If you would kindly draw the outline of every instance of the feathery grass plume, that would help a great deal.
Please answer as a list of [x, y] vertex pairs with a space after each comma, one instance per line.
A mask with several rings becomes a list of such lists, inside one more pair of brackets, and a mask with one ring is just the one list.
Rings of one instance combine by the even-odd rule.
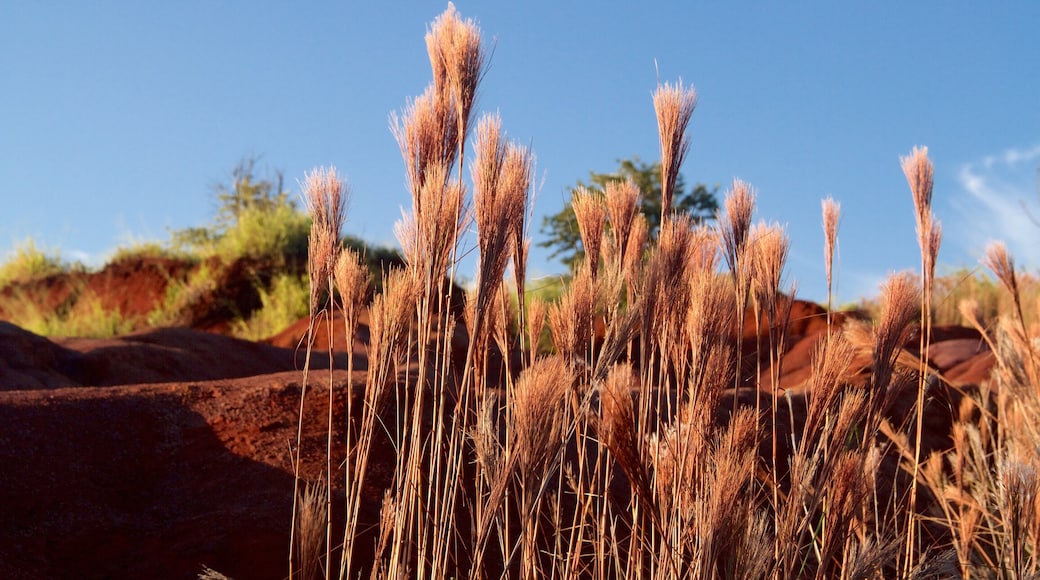
[[341, 248], [334, 269], [334, 277], [337, 289], [339, 293], [347, 324], [346, 329], [348, 341], [356, 329], [358, 317], [368, 295], [370, 284], [370, 278], [369, 271], [362, 256], [355, 250], [351, 248]]
[[657, 119], [661, 147], [662, 195], [662, 206], [661, 225], [669, 219], [676, 181], [678, 177], [680, 168], [689, 149], [690, 142], [686, 131], [696, 105], [697, 97], [694, 87], [684, 87], [681, 80], [674, 85], [667, 83], [659, 85], [653, 96], [653, 101]]
[[681, 347], [687, 349], [687, 355], [690, 359], [690, 370], [686, 381], [689, 399], [694, 407], [713, 414], [721, 391], [728, 385], [715, 383], [709, 364], [714, 353], [730, 353], [732, 348], [735, 310], [735, 297], [730, 284], [712, 268], [691, 270], [687, 275], [691, 302], [686, 314], [684, 340]]
[[[519, 161], [521, 152], [527, 154], [525, 166], [522, 170], [518, 171], [507, 170], [507, 173], [513, 174], [523, 181], [524, 198], [523, 209], [512, 223], [511, 236], [511, 241], [513, 249], [513, 276], [518, 304], [519, 327], [523, 328], [525, 324], [524, 319], [525, 314], [527, 266], [531, 243], [529, 232], [529, 226], [533, 213], [534, 205], [529, 190], [531, 176], [534, 172], [534, 155], [525, 149], [514, 147], [511, 153], [507, 151], [507, 166], [511, 163], [508, 158], [510, 154], [516, 155]], [[513, 187], [520, 187], [520, 183]]]
[[[504, 361], [508, 366], [508, 358], [512, 341], [510, 334], [516, 328], [511, 328], [514, 317], [507, 290], [501, 285], [488, 301], [480, 332], [476, 333], [475, 322], [477, 303], [477, 293], [475, 289], [467, 292], [466, 301], [463, 313], [464, 322], [468, 335], [475, 344], [473, 359], [466, 364], [472, 367], [475, 375], [487, 379], [492, 378], [485, 376], [489, 370], [487, 353], [493, 339], [498, 347]], [[498, 382], [492, 379], [492, 383]]]
[[921, 300], [920, 289], [911, 273], [902, 273], [890, 276], [881, 286], [882, 307], [880, 316], [873, 329], [874, 341], [871, 368], [872, 423], [877, 419], [877, 415], [887, 404], [887, 395], [893, 394], [892, 377], [897, 355], [910, 336], [911, 324], [919, 316]]
[[[775, 310], [780, 299], [783, 270], [789, 250], [789, 241], [782, 227], [776, 224], [770, 225], [760, 223], [752, 227], [749, 238], [750, 242], [750, 258], [756, 265], [752, 273], [752, 291], [763, 310]], [[786, 322], [771, 318], [771, 327], [784, 327]]]
[[611, 369], [601, 387], [600, 397], [601, 411], [601, 419], [599, 424], [600, 440], [604, 444], [628, 478], [633, 492], [660, 528], [661, 524], [658, 518], [658, 507], [653, 488], [648, 463], [649, 454], [644, 450], [632, 395], [640, 390], [640, 384], [629, 365], [620, 364]]
[[1021, 323], [1024, 333], [1025, 325], [1025, 318], [1021, 302], [1021, 292], [1018, 278], [1014, 264], [1003, 242], [995, 241], [987, 245], [982, 261], [983, 265], [993, 273], [1009, 293], [1013, 300], [1017, 319]]
[[933, 189], [933, 178], [934, 168], [928, 157], [928, 147], [914, 147], [910, 155], [900, 158], [901, 165], [912, 193], [917, 223], [917, 231], [923, 250], [925, 249], [924, 239], [931, 230], [931, 205]]
[[421, 292], [421, 288], [410, 271], [406, 269], [394, 269], [384, 274], [383, 283], [384, 292], [375, 297], [370, 308], [370, 328], [369, 367], [366, 392], [366, 405], [378, 410], [385, 402], [387, 388], [395, 377], [398, 367], [405, 360], [408, 330], [417, 299]]
[[855, 350], [850, 342], [843, 335], [837, 334], [829, 340], [821, 341], [812, 354], [810, 362], [812, 369], [806, 391], [812, 395], [808, 398], [807, 414], [803, 426], [803, 437], [810, 441], [823, 431], [829, 414], [834, 408], [842, 389], [843, 384], [849, 377], [855, 355]]
[[490, 302], [502, 283], [504, 274], [513, 251], [511, 235], [515, 230], [517, 220], [522, 219], [530, 183], [531, 155], [525, 148], [502, 142], [500, 117], [484, 116], [478, 125], [476, 150], [472, 173], [479, 254], [472, 344], [479, 344]]
[[658, 239], [657, 246], [650, 259], [650, 268], [656, 269], [656, 286], [647, 290], [655, 293], [657, 302], [649, 314], [653, 316], [652, 337], [658, 338], [658, 344], [666, 347], [680, 338], [689, 301], [688, 290], [685, 277], [687, 269], [696, 254], [698, 240], [694, 232], [693, 222], [689, 215], [680, 215], [662, 224]]
[[[502, 178], [506, 155], [506, 146], [502, 139], [500, 117], [488, 115], [483, 117], [478, 125], [476, 149], [476, 159], [472, 167], [473, 195], [481, 265], [477, 273], [503, 271], [508, 260], [509, 243], [508, 228], [500, 227], [508, 223], [509, 215], [504, 211], [503, 194], [500, 182]], [[500, 277], [494, 276], [483, 282], [490, 283]]]
[[516, 336], [520, 333], [516, 323], [518, 319], [517, 310], [511, 299], [510, 292], [505, 286], [500, 286], [492, 305], [492, 322], [490, 326], [490, 334], [498, 349], [503, 361], [503, 367], [505, 384], [511, 384], [510, 363], [510, 357], [514, 349]]
[[601, 344], [599, 346], [593, 374], [593, 382], [605, 379], [608, 372], [623, 356], [636, 336], [645, 302], [635, 297], [635, 303], [622, 310], [621, 297], [624, 281], [618, 273], [608, 271], [598, 279], [598, 284], [601, 295], [600, 299], [606, 311], [603, 320], [605, 326]]
[[584, 248], [587, 263], [593, 278], [597, 275], [600, 253], [606, 222], [607, 211], [603, 197], [580, 186], [575, 192], [572, 198], [572, 205]]
[[533, 577], [538, 570], [537, 544], [539, 535], [541, 506], [551, 480], [562, 459], [562, 448], [568, 423], [567, 395], [575, 379], [572, 369], [562, 357], [553, 355], [534, 361], [520, 376], [511, 397], [510, 443], [505, 451], [507, 456], [498, 466], [498, 473], [491, 485], [482, 514], [478, 521], [474, 546], [474, 575], [480, 570], [486, 543], [495, 513], [506, 499], [511, 483], [518, 485], [520, 502], [518, 506], [521, 519], [520, 552], [522, 576]]
[[629, 296], [634, 296], [636, 283], [640, 273], [649, 236], [649, 226], [646, 217], [640, 213], [637, 213], [632, 223], [632, 228], [625, 247], [622, 266]]
[[849, 540], [862, 530], [862, 516], [864, 509], [864, 503], [870, 496], [870, 490], [864, 470], [862, 452], [856, 451], [847, 451], [840, 454], [829, 472], [826, 484], [827, 499], [823, 520], [823, 533], [819, 545], [819, 560], [818, 577], [835, 577], [841, 574]]
[[[526, 329], [527, 296], [526, 285], [527, 266], [531, 243], [525, 225], [521, 224], [515, 228], [513, 239], [514, 250], [513, 255], [513, 269], [512, 274], [517, 304], [517, 326], [518, 334], [515, 340], [519, 343], [521, 365], [525, 367], [528, 361], [526, 352], [523, 348], [524, 337], [523, 333]], [[525, 210], [523, 221], [526, 224], [529, 220], [528, 210]]]
[[329, 493], [327, 484], [322, 480], [313, 482], [308, 482], [301, 494], [297, 536], [298, 546], [297, 552], [299, 560], [298, 565], [299, 575], [295, 577], [307, 580], [313, 580], [322, 577], [322, 557], [325, 552], [325, 532], [327, 501]]
[[618, 272], [622, 271], [628, 260], [626, 253], [629, 239], [633, 230], [635, 219], [638, 214], [638, 207], [640, 195], [639, 189], [632, 180], [628, 179], [624, 181], [613, 181], [607, 184], [605, 190], [605, 201], [610, 227], [611, 253], [614, 258]]
[[[881, 286], [881, 313], [873, 328], [873, 346], [870, 350], [870, 390], [866, 432], [872, 432], [881, 419], [881, 415], [901, 393], [904, 377], [896, 376], [895, 365], [903, 348], [915, 330], [911, 324], [920, 314], [920, 289], [910, 271], [891, 275]], [[855, 333], [849, 334], [851, 328], [847, 328], [847, 334], [851, 340], [855, 338]]]
[[1008, 253], [1006, 246], [1003, 242], [995, 241], [987, 245], [984, 256], [982, 260], [984, 266], [991, 270], [1010, 293], [1015, 294], [1019, 293], [1017, 278], [1014, 265]]
[[1004, 562], [1016, 578], [1035, 577], [1040, 569], [1040, 475], [1037, 464], [1032, 461], [1024, 461], [1017, 457], [1010, 456], [1000, 463], [1000, 491], [999, 506], [1005, 532], [1003, 536], [1004, 545], [1000, 547], [1004, 554]]
[[543, 330], [546, 318], [547, 306], [545, 302], [537, 298], [528, 301], [527, 315], [526, 319], [528, 346], [530, 353], [529, 361], [535, 361], [538, 357], [538, 351]]
[[505, 449], [505, 443], [500, 432], [496, 417], [500, 402], [496, 393], [490, 393], [483, 400], [478, 414], [479, 418], [475, 423], [471, 437], [474, 449], [474, 459], [482, 468], [481, 476], [485, 476], [491, 481], [497, 481], [510, 476], [503, 470], [506, 466]]
[[565, 289], [558, 302], [548, 306], [547, 321], [556, 350], [568, 359], [588, 362], [586, 356], [591, 345], [596, 299], [596, 287], [587, 264], [581, 263], [576, 269], [571, 285]]
[[827, 302], [828, 318], [830, 318], [832, 308], [833, 290], [833, 272], [834, 252], [837, 240], [837, 232], [841, 206], [833, 198], [829, 197], [822, 201], [822, 218], [825, 241], [824, 248], [824, 255], [827, 283]]
[[[391, 131], [403, 156], [406, 176], [417, 214], [422, 212], [420, 192], [429, 180], [439, 181], [448, 179], [458, 153], [458, 124], [455, 118], [455, 111], [440, 100], [433, 87], [428, 87], [423, 94], [407, 103], [402, 116], [391, 112], [390, 119]], [[440, 168], [443, 172], [433, 176], [433, 168]]]
[[726, 194], [724, 202], [725, 214], [719, 220], [723, 252], [728, 268], [736, 280], [741, 270], [739, 262], [752, 227], [752, 218], [755, 202], [755, 193], [749, 184], [739, 179], [734, 179], [731, 190]]
[[562, 440], [563, 419], [565, 414], [564, 397], [574, 381], [573, 371], [562, 357], [552, 356], [539, 360], [523, 372], [513, 393], [513, 433], [516, 443], [513, 447], [519, 458], [519, 467], [524, 477], [548, 477], [546, 471]]
[[745, 572], [735, 567], [740, 557], [733, 551], [736, 546], [744, 545], [756, 509], [754, 499], [748, 491], [756, 466], [755, 448], [758, 442], [757, 428], [759, 419], [752, 409], [742, 409], [732, 417], [727, 429], [718, 433], [711, 449], [700, 497], [695, 499], [697, 515], [693, 518], [696, 530], [698, 558], [708, 570], [718, 570], [721, 577], [739, 577]]
[[982, 310], [977, 300], [971, 299], [964, 299], [959, 301], [958, 306], [958, 311], [960, 314], [960, 319], [959, 324], [963, 326], [969, 326], [975, 328], [984, 338], [986, 335], [985, 325], [981, 322], [982, 314]]
[[335, 169], [320, 167], [305, 175], [304, 191], [306, 203], [312, 219], [312, 223], [308, 249], [308, 261], [311, 283], [311, 303], [310, 308], [312, 315], [317, 311], [322, 291], [328, 290], [327, 286], [331, 281], [339, 235], [343, 224], [346, 199], [346, 190]]
[[470, 545], [470, 553], [472, 560], [471, 574], [482, 569], [488, 539], [495, 523], [501, 522], [503, 518], [502, 514], [508, 483], [513, 481], [512, 474], [516, 462], [515, 457], [507, 457], [506, 449], [507, 445], [500, 430], [500, 425], [497, 419], [500, 402], [496, 393], [493, 391], [488, 393], [479, 404], [476, 420], [469, 437], [473, 447], [473, 461], [478, 468], [476, 476], [478, 489], [474, 516], [476, 529]]
[[708, 430], [698, 423], [684, 420], [680, 418], [650, 434], [647, 438], [647, 456], [652, 467], [652, 478], [656, 501], [660, 503], [660, 509], [662, 513], [673, 515], [673, 520], [680, 518], [690, 519], [696, 512], [695, 503], [697, 492], [700, 488], [696, 485], [695, 476], [702, 472], [700, 468], [708, 462], [709, 444]]
[[523, 328], [524, 305], [526, 298], [526, 279], [527, 265], [531, 242], [529, 238], [528, 226], [533, 208], [530, 195], [531, 177], [534, 170], [534, 154], [528, 149], [511, 143], [507, 146], [503, 182], [504, 188], [513, 192], [512, 195], [518, 197], [516, 212], [510, 221], [510, 244], [512, 248], [512, 273], [517, 297], [519, 326]]
[[434, 78], [434, 87], [441, 101], [452, 106], [457, 126], [459, 161], [463, 160], [465, 137], [473, 119], [478, 85], [485, 72], [486, 56], [481, 46], [480, 29], [472, 19], [462, 20], [453, 4], [449, 2], [447, 9], [432, 24], [425, 38]]
[[421, 278], [424, 285], [431, 293], [430, 300], [438, 300], [456, 249], [461, 231], [466, 227], [469, 216], [465, 206], [465, 189], [462, 184], [453, 182], [449, 183], [446, 178], [448, 168], [442, 164], [429, 167], [428, 176], [413, 199], [413, 213], [404, 215], [395, 225], [395, 233], [401, 245], [405, 261]]

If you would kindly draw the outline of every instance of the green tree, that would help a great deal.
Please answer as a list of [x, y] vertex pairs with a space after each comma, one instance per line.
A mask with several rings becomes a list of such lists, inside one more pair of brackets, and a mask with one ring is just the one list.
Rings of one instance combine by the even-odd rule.
[[[642, 162], [637, 156], [630, 159], [619, 160], [619, 168], [613, 173], [602, 173], [590, 172], [588, 184], [581, 181], [569, 189], [571, 195], [581, 187], [602, 195], [607, 184], [615, 181], [631, 179], [641, 190], [641, 210], [648, 222], [650, 239], [656, 239], [661, 220], [661, 166], [659, 162], [651, 163]], [[577, 223], [571, 202], [567, 201], [561, 212], [544, 217], [541, 231], [546, 237], [538, 246], [552, 249], [551, 258], [558, 258], [570, 269], [584, 255]], [[691, 191], [687, 191], [683, 176], [679, 174], [676, 184], [671, 213], [687, 213], [697, 222], [713, 219], [718, 207], [717, 196], [718, 186], [710, 190], [703, 184], [697, 184]]]
[[262, 212], [272, 212], [283, 206], [295, 208], [295, 204], [289, 197], [289, 192], [283, 188], [284, 179], [281, 171], [276, 171], [273, 176], [258, 178], [255, 174], [256, 157], [246, 157], [232, 170], [232, 182], [230, 186], [220, 183], [214, 186], [218, 207], [216, 219], [218, 228], [224, 229], [234, 227], [245, 214], [253, 209]]

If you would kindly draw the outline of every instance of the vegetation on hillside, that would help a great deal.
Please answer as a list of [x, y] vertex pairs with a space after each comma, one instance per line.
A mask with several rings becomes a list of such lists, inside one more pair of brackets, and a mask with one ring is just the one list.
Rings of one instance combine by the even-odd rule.
[[[191, 269], [185, 274], [167, 274], [165, 291], [149, 312], [131, 315], [103, 306], [102, 297], [86, 290], [88, 273], [82, 265], [64, 263], [58, 254], [42, 251], [30, 240], [19, 246], [0, 269], [0, 316], [28, 330], [46, 336], [80, 336], [107, 337], [152, 327], [192, 324], [197, 312], [222, 291], [221, 284], [244, 264], [257, 301], [257, 309], [243, 305], [227, 305], [231, 310], [245, 308], [229, 323], [227, 331], [236, 336], [256, 340], [272, 336], [307, 314], [307, 302], [299, 298], [310, 292], [305, 273], [311, 218], [298, 208], [282, 185], [281, 176], [259, 178], [255, 173], [256, 159], [245, 159], [233, 171], [231, 185], [216, 185], [214, 193], [218, 205], [212, 224], [173, 231], [169, 242], [137, 241], [116, 250], [106, 266], [156, 260], [187, 264]], [[402, 261], [398, 252], [385, 248], [371, 248], [356, 238], [346, 237], [343, 241], [365, 257], [371, 273], [376, 276], [384, 267]], [[62, 274], [77, 274], [63, 278], [69, 294], [55, 307], [40, 303], [45, 293], [39, 283], [47, 277]]]
[[30, 238], [17, 245], [0, 265], [0, 289], [13, 284], [25, 283], [63, 272], [76, 267], [63, 261], [58, 252], [49, 252], [38, 247], [35, 242]]

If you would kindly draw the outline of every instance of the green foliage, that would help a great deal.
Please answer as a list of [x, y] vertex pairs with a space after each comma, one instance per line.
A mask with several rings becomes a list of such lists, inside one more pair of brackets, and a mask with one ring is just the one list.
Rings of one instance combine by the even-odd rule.
[[208, 293], [215, 291], [217, 287], [218, 272], [213, 268], [211, 262], [202, 262], [191, 274], [186, 281], [170, 280], [167, 285], [163, 302], [155, 307], [146, 317], [148, 325], [152, 327], [171, 326], [184, 323], [183, 313]]
[[38, 247], [32, 239], [28, 239], [15, 247], [6, 260], [0, 267], [0, 288], [16, 283], [23, 283], [42, 278], [68, 270], [71, 267], [63, 262], [57, 253], [49, 253]]
[[[630, 179], [638, 186], [641, 193], [641, 210], [647, 220], [651, 239], [655, 238], [661, 222], [661, 166], [659, 162], [650, 164], [643, 162], [637, 157], [619, 160], [619, 169], [613, 173], [602, 173], [590, 172], [589, 183], [580, 182], [569, 190], [572, 196], [580, 187], [602, 195], [608, 183]], [[571, 269], [584, 254], [576, 219], [570, 200], [560, 212], [544, 217], [541, 231], [546, 237], [538, 246], [553, 249], [550, 258], [558, 258]], [[703, 184], [697, 184], [691, 191], [687, 191], [684, 176], [678, 175], [672, 207], [672, 212], [689, 214], [698, 222], [713, 218], [718, 208], [717, 187], [710, 190]]]
[[96, 295], [80, 296], [70, 308], [52, 310], [41, 308], [30, 296], [19, 290], [5, 305], [9, 322], [41, 336], [106, 338], [134, 331], [134, 321], [125, 319], [116, 311], [106, 310]]
[[233, 180], [230, 186], [219, 184], [214, 188], [218, 206], [215, 222], [209, 226], [188, 228], [171, 232], [171, 244], [175, 250], [194, 254], [201, 257], [218, 256], [229, 262], [242, 257], [269, 258], [278, 261], [306, 258], [310, 224], [309, 217], [298, 209], [283, 186], [283, 179], [279, 172], [274, 179], [254, 176], [255, 158], [249, 158], [242, 161], [232, 172]]
[[280, 171], [276, 171], [274, 176], [258, 179], [255, 174], [256, 156], [242, 159], [232, 172], [233, 179], [231, 186], [219, 184], [215, 187], [218, 209], [216, 220], [218, 230], [226, 230], [237, 225], [246, 213], [259, 210], [261, 212], [273, 211], [284, 206], [294, 207], [287, 191], [283, 189], [283, 177]]
[[307, 277], [302, 275], [280, 274], [273, 279], [269, 288], [258, 288], [262, 305], [248, 320], [239, 320], [233, 326], [233, 335], [244, 339], [256, 341], [269, 338], [308, 314], [309, 285]]
[[233, 227], [229, 228], [219, 239], [214, 246], [215, 253], [229, 261], [243, 257], [306, 260], [310, 227], [310, 218], [291, 205], [285, 204], [267, 208], [255, 207], [242, 211]]
[[121, 246], [116, 249], [108, 260], [108, 263], [116, 263], [127, 260], [132, 260], [148, 258], [191, 259], [193, 255], [179, 250], [175, 247], [168, 246], [156, 241], [134, 241], [127, 245]]

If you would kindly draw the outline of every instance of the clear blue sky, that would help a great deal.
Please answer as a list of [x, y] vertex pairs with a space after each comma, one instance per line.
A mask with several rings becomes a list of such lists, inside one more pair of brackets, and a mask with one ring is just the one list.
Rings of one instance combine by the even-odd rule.
[[[839, 236], [839, 300], [868, 296], [887, 273], [918, 266], [911, 198], [898, 161], [916, 145], [927, 145], [936, 166], [935, 209], [945, 228], [940, 267], [975, 266], [988, 238], [1005, 238], [1019, 263], [1034, 270], [1040, 263], [1040, 227], [1031, 223], [1022, 203], [1040, 220], [1037, 170], [1040, 154], [1040, 2], [917, 2], [799, 3], [613, 2], [484, 2], [457, 0], [460, 13], [477, 21], [495, 50], [479, 101], [482, 110], [500, 112], [508, 136], [531, 146], [537, 156], [536, 242], [541, 217], [562, 207], [567, 186], [632, 154], [651, 161], [659, 157], [651, 95], [657, 80], [693, 83], [701, 96], [691, 124], [692, 146], [683, 172], [689, 182], [727, 185], [737, 176], [758, 189], [758, 218], [786, 225], [793, 244], [786, 278], [808, 299], [825, 299], [819, 200], [831, 194], [843, 205]], [[245, 155], [261, 155], [263, 166], [282, 170], [292, 186], [316, 165], [336, 165], [353, 189], [346, 231], [375, 243], [394, 244], [392, 225], [409, 202], [399, 153], [387, 120], [431, 80], [423, 37], [429, 22], [446, 8], [447, 2], [254, 2], [205, 0], [174, 2], [5, 2], [0, 16], [0, 256], [28, 237], [45, 247], [94, 263], [130, 240], [166, 239], [168, 229], [205, 224], [214, 211], [212, 190]], [[531, 267], [542, 275], [562, 270], [536, 249]]]

